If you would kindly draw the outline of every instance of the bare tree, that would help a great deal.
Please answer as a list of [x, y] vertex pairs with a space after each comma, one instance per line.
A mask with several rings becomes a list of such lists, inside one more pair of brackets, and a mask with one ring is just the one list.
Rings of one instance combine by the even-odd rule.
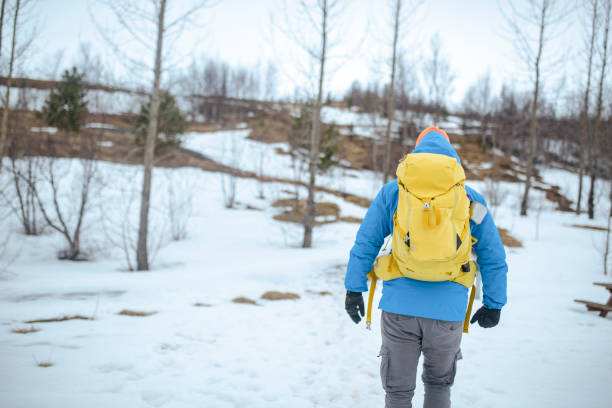
[[591, 84], [592, 64], [597, 24], [598, 0], [590, 0], [586, 2], [586, 10], [590, 11], [591, 19], [588, 47], [587, 68], [587, 74], [582, 111], [582, 127], [580, 135], [579, 164], [579, 180], [577, 201], [576, 210], [576, 214], [580, 214], [581, 209], [584, 167], [584, 159], [589, 131], [589, 108], [590, 102], [589, 97]]
[[225, 138], [223, 151], [223, 155], [229, 156], [228, 164], [230, 168], [227, 173], [221, 172], [220, 174], [222, 191], [224, 206], [229, 209], [234, 208], [236, 203], [237, 184], [240, 171], [240, 165], [242, 158], [242, 139], [233, 132], [229, 137]]
[[155, 141], [157, 134], [158, 115], [160, 102], [160, 88], [162, 56], [162, 50], [164, 34], [164, 20], [166, 8], [166, 0], [160, 0], [156, 6], [158, 18], [157, 25], [157, 38], [155, 51], [154, 68], [154, 74], [149, 115], [149, 122], [146, 135], [145, 144], [143, 184], [141, 196], [141, 205], [137, 252], [137, 270], [149, 270], [149, 260], [147, 244], [151, 188]]
[[[327, 56], [328, 26], [328, 14], [333, 7], [335, 2], [331, 1], [331, 5], [328, 4], [328, 0], [323, 0], [317, 4], [319, 6], [317, 10], [321, 15], [320, 26], [320, 51], [318, 54], [319, 65], [318, 86], [313, 112], [312, 129], [310, 140], [309, 175], [308, 188], [308, 193], [304, 223], [304, 235], [302, 247], [309, 248], [312, 246], [312, 232], [315, 221], [315, 192], [317, 165], [319, 154], [320, 126], [320, 120], [322, 103], [325, 66]], [[317, 57], [317, 54], [312, 55]]]
[[[168, 0], [153, 0], [148, 6], [140, 1], [136, 2], [126, 2], [118, 0], [105, 0], [110, 9], [124, 30], [143, 47], [148, 51], [153, 50], [152, 81], [150, 99], [149, 121], [144, 145], [143, 176], [141, 195], [140, 215], [137, 250], [137, 270], [149, 270], [148, 239], [148, 226], [155, 142], [158, 131], [157, 127], [160, 102], [160, 89], [162, 70], [164, 40], [171, 36], [176, 38], [189, 18], [205, 6], [206, 1], [199, 1], [192, 7], [182, 12], [172, 21], [167, 21], [166, 17]], [[135, 22], [143, 23], [150, 29], [154, 27], [154, 43], [147, 37], [147, 33], [138, 31]], [[109, 39], [116, 51], [120, 53], [118, 43]], [[130, 58], [136, 64], [142, 66], [143, 64]]]
[[187, 230], [188, 222], [192, 214], [192, 208], [194, 193], [192, 183], [188, 182], [183, 177], [175, 177], [174, 174], [169, 172], [166, 177], [167, 187], [167, 207], [170, 238], [175, 241], [184, 240], [187, 236]]
[[[403, 0], [393, 0], [392, 4], [392, 10], [391, 14], [393, 22], [392, 39], [392, 48], [390, 64], [390, 71], [389, 88], [388, 88], [386, 105], [387, 121], [384, 140], [385, 147], [383, 165], [383, 183], [387, 183], [392, 178], [391, 157], [391, 132], [395, 109], [394, 105], [395, 101], [396, 73], [399, 50], [399, 43], [401, 27], [405, 25], [407, 16], [406, 9], [402, 10]], [[422, 2], [416, 2], [412, 9], [408, 11], [412, 13]]]
[[312, 123], [309, 140], [307, 196], [305, 215], [303, 221], [304, 231], [302, 247], [307, 248], [312, 247], [312, 238], [315, 219], [315, 190], [320, 152], [321, 124], [321, 112], [323, 101], [325, 79], [328, 68], [328, 60], [329, 48], [334, 44], [330, 39], [330, 35], [343, 2], [342, 0], [301, 0], [295, 4], [290, 5], [297, 7], [294, 13], [288, 13], [289, 3], [285, 2], [283, 21], [273, 24], [295, 43], [307, 61], [306, 68], [302, 67], [302, 73], [312, 86], [308, 103], [311, 107], [312, 117]]
[[393, 29], [392, 54], [391, 61], [391, 71], [389, 83], [389, 89], [387, 95], [387, 123], [384, 140], [385, 146], [385, 151], [383, 165], [383, 184], [386, 184], [390, 178], [391, 174], [391, 129], [394, 116], [394, 98], [396, 70], [396, 64], [398, 43], [398, 39], [400, 28], [400, 20], [402, 1], [400, 0], [396, 0], [393, 9], [392, 7]]
[[[611, 176], [611, 180], [609, 184], [609, 203], [610, 207], [607, 219], [607, 225], [605, 241], [603, 255], [603, 266], [604, 274], [607, 275], [608, 273], [608, 261], [610, 253], [610, 239], [612, 227], [612, 178]], [[612, 175], [612, 172], [609, 172], [610, 176]]]
[[593, 136], [593, 142], [591, 147], [592, 155], [590, 159], [590, 186], [588, 198], [588, 215], [590, 219], [594, 219], [594, 198], [595, 182], [599, 168], [598, 168], [602, 115], [604, 87], [608, 55], [608, 43], [610, 26], [610, 22], [612, 11], [612, 0], [603, 0], [603, 24], [602, 43], [600, 51], [601, 53], [601, 63], [597, 97], [596, 113]]
[[429, 86], [430, 96], [435, 108], [434, 119], [434, 124], [438, 124], [442, 117], [446, 104], [446, 98], [451, 89], [452, 84], [454, 77], [449, 63], [443, 54], [441, 41], [438, 33], [431, 38], [430, 45], [431, 57], [424, 63], [424, 75]]
[[268, 62], [265, 73], [264, 100], [271, 101], [275, 99], [278, 83], [277, 85], [277, 80], [278, 70], [276, 66], [273, 62]]
[[[487, 142], [490, 131], [489, 126], [489, 121], [492, 111], [491, 79], [490, 72], [488, 71], [478, 78], [476, 82], [468, 90], [464, 99], [464, 107], [465, 113], [477, 116], [480, 125], [480, 143], [483, 150], [487, 149]], [[492, 141], [492, 147], [496, 147], [494, 139]]]
[[526, 176], [523, 195], [521, 200], [520, 213], [523, 216], [527, 215], [529, 196], [534, 169], [538, 127], [538, 110], [542, 89], [542, 72], [545, 63], [544, 58], [545, 45], [552, 34], [552, 27], [560, 22], [565, 16], [565, 11], [558, 0], [529, 0], [527, 5], [523, 5], [519, 8], [513, 2], [509, 2], [512, 14], [511, 16], [505, 15], [506, 19], [514, 35], [514, 43], [519, 54], [526, 64], [533, 80], [527, 161]]
[[[10, 106], [10, 91], [12, 83], [13, 70], [15, 58], [16, 42], [16, 37], [20, 5], [20, 0], [16, 0], [14, 11], [12, 33], [11, 49], [9, 61], [9, 67], [7, 76], [7, 80], [4, 98], [4, 106], [2, 120], [2, 124], [0, 130], [0, 171], [2, 168], [2, 159], [4, 156], [4, 152], [7, 139], [8, 127], [8, 122]], [[2, 5], [2, 18], [3, 18], [5, 3], [3, 0]]]

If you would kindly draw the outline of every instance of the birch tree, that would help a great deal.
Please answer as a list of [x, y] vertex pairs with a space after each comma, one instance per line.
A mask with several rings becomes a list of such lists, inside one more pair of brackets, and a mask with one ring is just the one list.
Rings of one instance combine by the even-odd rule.
[[545, 51], [549, 51], [548, 40], [555, 34], [553, 30], [562, 20], [567, 15], [561, 0], [530, 0], [518, 7], [512, 2], [508, 2], [511, 13], [504, 16], [513, 34], [513, 42], [519, 55], [525, 63], [532, 82], [532, 93], [530, 115], [529, 135], [526, 162], [526, 174], [524, 188], [520, 206], [520, 214], [526, 217], [529, 203], [529, 194], [534, 173], [534, 167], [538, 129], [538, 107], [543, 90], [542, 74], [545, 68], [549, 68], [549, 59], [545, 57]]
[[583, 183], [583, 179], [585, 164], [585, 157], [586, 147], [589, 131], [589, 113], [590, 101], [589, 97], [591, 84], [592, 68], [592, 64], [594, 49], [597, 24], [598, 0], [591, 0], [586, 3], [586, 7], [589, 12], [590, 18], [590, 31], [588, 34], [587, 74], [582, 111], [582, 127], [580, 135], [579, 164], [579, 180], [577, 201], [576, 210], [576, 214], [581, 214], [581, 209]]

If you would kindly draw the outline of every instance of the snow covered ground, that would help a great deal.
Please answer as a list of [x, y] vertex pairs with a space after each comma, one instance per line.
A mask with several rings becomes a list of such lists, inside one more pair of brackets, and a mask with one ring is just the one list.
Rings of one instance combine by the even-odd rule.
[[[238, 209], [229, 210], [222, 207], [221, 175], [193, 169], [154, 170], [154, 222], [163, 232], [170, 186], [180, 195], [191, 195], [186, 240], [171, 242], [160, 250], [152, 272], [126, 272], [120, 249], [109, 249], [102, 227], [109, 215], [127, 213], [127, 222], [133, 222], [134, 207], [125, 196], [140, 179], [138, 168], [102, 163], [98, 165], [108, 182], [97, 195], [84, 237], [94, 254], [92, 262], [56, 261], [56, 252], [64, 247], [61, 236], [50, 232], [38, 237], [24, 237], [13, 226], [8, 251], [17, 258], [0, 277], [0, 407], [37, 407], [382, 407], [384, 395], [378, 374], [379, 315], [375, 314], [373, 332], [353, 323], [344, 312], [344, 272], [358, 224], [336, 223], [316, 228], [314, 249], [298, 249], [300, 228], [272, 219], [278, 211], [271, 203], [295, 187], [281, 183], [264, 184], [265, 199], [256, 198], [259, 187], [255, 179], [238, 179]], [[453, 407], [608, 407], [612, 396], [609, 380], [612, 366], [612, 316], [603, 319], [572, 300], [582, 298], [605, 303], [609, 294], [591, 282], [611, 280], [601, 274], [601, 248], [605, 233], [570, 226], [586, 223], [586, 217], [552, 212], [552, 202], [535, 211], [526, 218], [517, 217], [517, 184], [502, 183], [507, 197], [496, 210], [496, 221], [523, 242], [523, 248], [508, 249], [509, 299], [499, 326], [490, 330], [472, 326], [462, 342], [463, 356], [453, 390]], [[256, 171], [257, 149], [266, 149], [266, 175], [291, 178], [287, 156], [275, 154], [274, 147], [246, 140], [247, 131], [188, 135], [187, 146], [228, 164], [228, 138], [240, 141], [242, 169]], [[322, 179], [331, 186], [345, 185], [359, 195], [372, 197], [374, 177], [370, 172], [345, 171]], [[363, 217], [366, 210], [325, 193], [317, 199], [339, 203], [342, 215]], [[268, 290], [297, 292], [301, 299], [270, 301], [259, 298]], [[27, 324], [27, 320], [78, 314], [96, 319]], [[146, 317], [117, 315], [123, 309], [157, 313]], [[257, 305], [237, 304], [231, 300], [242, 295], [257, 301]], [[37, 333], [17, 334], [11, 330], [38, 327]], [[423, 387], [418, 385], [414, 405], [421, 406]], [[486, 182], [469, 183], [482, 191]], [[550, 179], [570, 177], [556, 172]], [[38, 367], [40, 362], [51, 362], [52, 367]], [[604, 218], [594, 221], [603, 226]]]

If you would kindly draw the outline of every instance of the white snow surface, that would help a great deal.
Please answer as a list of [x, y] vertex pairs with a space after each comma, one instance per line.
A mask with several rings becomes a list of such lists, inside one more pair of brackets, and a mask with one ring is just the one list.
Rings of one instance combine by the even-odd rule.
[[[295, 187], [284, 183], [263, 184], [265, 199], [256, 198], [260, 186], [255, 179], [238, 179], [238, 209], [223, 208], [221, 186], [223, 175], [189, 168], [153, 171], [153, 233], [162, 234], [170, 185], [179, 197], [190, 196], [191, 208], [186, 240], [172, 242], [161, 249], [151, 272], [127, 272], [120, 250], [110, 249], [102, 230], [103, 218], [128, 211], [130, 223], [137, 218], [138, 202], [130, 203], [129, 194], [138, 193], [141, 176], [139, 168], [98, 162], [98, 169], [107, 183], [95, 193], [83, 240], [94, 256], [87, 262], [57, 261], [55, 254], [65, 247], [61, 235], [50, 231], [38, 237], [26, 237], [19, 232], [15, 220], [3, 219], [2, 232], [11, 234], [7, 252], [17, 257], [0, 276], [0, 406], [5, 407], [365, 407], [383, 406], [384, 394], [379, 380], [380, 314], [375, 312], [372, 332], [350, 321], [344, 310], [344, 273], [358, 224], [336, 223], [315, 228], [313, 249], [300, 249], [301, 228], [274, 220], [273, 201], [290, 196]], [[554, 212], [550, 202], [525, 218], [518, 216], [519, 184], [501, 183], [505, 198], [495, 210], [496, 222], [523, 242], [523, 248], [508, 249], [508, 304], [502, 312], [500, 325], [490, 330], [473, 326], [461, 342], [463, 355], [452, 391], [453, 407], [608, 407], [612, 397], [610, 386], [612, 316], [602, 318], [573, 302], [574, 297], [605, 303], [609, 294], [592, 282], [610, 280], [601, 273], [603, 232], [576, 228], [571, 224], [586, 224], [586, 217]], [[265, 174], [291, 178], [288, 156], [275, 153], [275, 147], [247, 140], [248, 130], [187, 135], [187, 145], [216, 160], [231, 164], [232, 139], [241, 147], [240, 168], [255, 171], [259, 148], [265, 152]], [[348, 170], [321, 178], [322, 183], [346, 188], [371, 198], [375, 178], [371, 173]], [[364, 217], [366, 210], [328, 194], [317, 194], [317, 200], [338, 202], [342, 215]], [[301, 295], [299, 300], [267, 301], [259, 297], [267, 290], [288, 291]], [[24, 321], [76, 314], [92, 316], [96, 319], [28, 324]], [[57, 164], [70, 172], [68, 179], [78, 177], [78, 162], [64, 159]], [[158, 312], [145, 318], [117, 315], [121, 309]], [[423, 394], [419, 369], [414, 406], [422, 406]], [[241, 295], [257, 300], [257, 306], [231, 302]], [[35, 326], [39, 332], [18, 335], [10, 330]], [[485, 182], [469, 183], [482, 192], [487, 187]], [[52, 367], [37, 367], [38, 362], [51, 361]], [[208, 303], [209, 307], [193, 307], [194, 302]], [[604, 225], [605, 219], [600, 216], [594, 223]]]

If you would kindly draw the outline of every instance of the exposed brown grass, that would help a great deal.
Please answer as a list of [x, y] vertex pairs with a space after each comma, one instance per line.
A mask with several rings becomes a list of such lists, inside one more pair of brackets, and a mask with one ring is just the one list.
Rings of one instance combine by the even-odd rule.
[[198, 302], [197, 302], [193, 304], [193, 306], [198, 307], [211, 307], [211, 305], [209, 304]]
[[270, 110], [265, 112], [262, 118], [253, 119], [248, 122], [249, 126], [252, 130], [248, 138], [254, 140], [266, 143], [278, 143], [287, 141], [287, 135], [292, 121], [288, 111], [285, 110], [281, 111]]
[[571, 224], [570, 226], [572, 227], [586, 229], [598, 231], [604, 231], [604, 232], [608, 230], [606, 227], [596, 226], [589, 225]]
[[544, 191], [546, 199], [557, 204], [556, 210], [566, 212], [573, 212], [572, 205], [573, 201], [570, 200], [566, 197], [561, 194], [559, 186], [552, 186], [548, 188], [542, 188], [538, 186], [535, 186], [534, 189]]
[[[289, 222], [301, 224], [305, 216], [306, 200], [284, 199], [279, 199], [271, 205], [274, 207], [284, 207], [285, 209], [282, 213], [275, 215], [274, 218], [279, 221]], [[316, 222], [315, 225], [321, 225], [337, 221], [341, 210], [337, 204], [329, 202], [319, 202], [315, 204], [315, 216], [330, 216], [334, 218], [332, 220], [320, 221]]]
[[332, 293], [328, 291], [325, 290], [321, 291], [307, 290], [308, 293], [314, 294], [322, 296], [328, 296], [332, 295]]
[[345, 201], [355, 204], [362, 207], [367, 208], [370, 206], [371, 202], [370, 200], [361, 197], [349, 195], [344, 195], [343, 197]]
[[32, 326], [28, 328], [23, 328], [15, 329], [11, 330], [12, 333], [21, 334], [25, 334], [32, 333], [40, 331], [40, 329], [36, 327]]
[[45, 368], [52, 367], [53, 365], [53, 363], [49, 361], [42, 361], [44, 362], [39, 362], [38, 361], [37, 366]]
[[26, 321], [25, 323], [31, 324], [36, 323], [42, 323], [59, 322], [71, 320], [94, 320], [90, 317], [88, 317], [80, 315], [74, 315], [70, 316], [66, 315], [66, 316], [44, 319], [39, 319]]
[[136, 311], [128, 309], [123, 309], [117, 314], [120, 315], [130, 316], [141, 317], [145, 317], [153, 315], [157, 313], [156, 311], [148, 312], [140, 311]]
[[232, 302], [240, 304], [246, 304], [257, 305], [257, 302], [249, 298], [245, 297], [237, 297], [232, 300]]
[[504, 246], [509, 247], [521, 247], [523, 246], [521, 242], [510, 234], [508, 230], [501, 228], [497, 227]]
[[299, 299], [300, 297], [298, 294], [289, 292], [267, 291], [261, 297], [262, 299], [271, 300], [280, 300], [295, 299]]
[[364, 220], [361, 218], [350, 216], [344, 216], [338, 218], [338, 221], [342, 222], [353, 223], [360, 223]]

